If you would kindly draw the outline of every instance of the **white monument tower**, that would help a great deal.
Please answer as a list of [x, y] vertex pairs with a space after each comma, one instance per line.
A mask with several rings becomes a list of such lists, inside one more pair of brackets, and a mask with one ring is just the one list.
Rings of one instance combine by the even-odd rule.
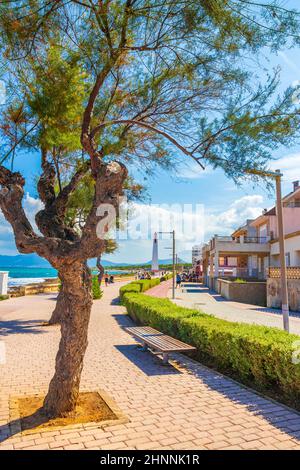
[[0, 295], [7, 295], [8, 291], [8, 275], [9, 273], [4, 271], [0, 271]]
[[159, 271], [158, 258], [158, 245], [157, 234], [155, 231], [154, 235], [153, 244], [152, 259], [152, 263], [151, 270], [155, 272]]

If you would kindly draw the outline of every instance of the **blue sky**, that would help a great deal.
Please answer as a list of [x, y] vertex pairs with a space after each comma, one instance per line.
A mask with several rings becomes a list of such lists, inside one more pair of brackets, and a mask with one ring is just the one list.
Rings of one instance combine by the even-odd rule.
[[[152, 208], [151, 204], [168, 205], [177, 204], [184, 204], [203, 205], [204, 215], [201, 219], [201, 226], [193, 239], [189, 240], [183, 239], [178, 241], [177, 251], [185, 260], [190, 258], [190, 249], [193, 243], [207, 240], [213, 233], [230, 234], [233, 229], [243, 223], [246, 218], [252, 218], [258, 216], [264, 208], [268, 208], [274, 204], [274, 194], [268, 193], [263, 187], [247, 185], [237, 188], [220, 170], [214, 171], [208, 168], [204, 173], [200, 168], [190, 164], [186, 167], [180, 168], [176, 177], [161, 170], [154, 176], [150, 177], [146, 182], [151, 201], [146, 202], [142, 212], [154, 216], [158, 208]], [[35, 178], [39, 170], [39, 161], [36, 155], [27, 153], [16, 157], [16, 169], [21, 170], [26, 178], [26, 189], [27, 195], [24, 202], [25, 208], [30, 218], [34, 219], [34, 213], [41, 207], [34, 189]], [[281, 69], [281, 83], [282, 90], [300, 80], [300, 47], [296, 49], [287, 49], [275, 57], [271, 57], [262, 64], [269, 68], [279, 65]], [[292, 187], [292, 181], [300, 179], [300, 143], [298, 147], [282, 148], [273, 155], [278, 161], [269, 165], [274, 169], [279, 168], [284, 172], [283, 183], [283, 193], [289, 192]], [[135, 240], [121, 241], [118, 250], [113, 254], [104, 257], [116, 262], [140, 262], [151, 259], [152, 241], [148, 240]], [[17, 254], [10, 228], [0, 213], [0, 254]], [[160, 241], [159, 258], [169, 258], [171, 252], [164, 248], [171, 246], [169, 240]], [[296, 0], [285, 1], [285, 5], [300, 8]], [[173, 229], [171, 221], [168, 229]], [[168, 212], [168, 206], [163, 210]], [[170, 212], [174, 211], [170, 206]]]

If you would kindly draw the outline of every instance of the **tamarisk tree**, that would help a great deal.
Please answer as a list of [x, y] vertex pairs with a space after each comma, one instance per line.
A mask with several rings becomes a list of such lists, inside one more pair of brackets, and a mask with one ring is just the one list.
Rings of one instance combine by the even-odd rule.
[[[249, 168], [265, 169], [274, 149], [280, 145], [291, 144], [298, 135], [298, 111], [291, 100], [294, 90], [288, 89], [280, 96], [277, 91], [279, 76], [277, 70], [261, 83], [253, 68], [253, 62], [259, 68], [260, 52], [268, 50], [274, 53], [288, 41], [298, 42], [299, 25], [297, 12], [287, 10], [275, 1], [217, 0], [22, 0], [6, 2], [0, 7], [3, 77], [7, 84], [7, 102], [2, 111], [2, 150], [0, 172], [0, 208], [13, 229], [17, 248], [22, 253], [36, 253], [49, 261], [58, 271], [62, 286], [59, 302], [61, 337], [54, 375], [44, 402], [44, 412], [49, 416], [60, 416], [74, 409], [78, 396], [92, 302], [91, 291], [91, 276], [86, 260], [102, 255], [108, 245], [105, 237], [97, 236], [97, 225], [107, 217], [99, 208], [109, 205], [117, 209], [128, 180], [128, 170], [134, 167], [150, 173], [159, 164], [171, 170], [185, 159], [192, 159], [199, 164], [199, 172], [206, 165], [222, 168], [227, 175], [238, 182]], [[41, 168], [37, 190], [44, 207], [36, 216], [37, 233], [31, 226], [22, 206], [25, 181], [21, 174], [12, 170], [12, 160], [17, 158], [20, 149], [40, 153]], [[81, 222], [74, 223], [71, 200], [85, 178], [91, 178], [93, 195]]]

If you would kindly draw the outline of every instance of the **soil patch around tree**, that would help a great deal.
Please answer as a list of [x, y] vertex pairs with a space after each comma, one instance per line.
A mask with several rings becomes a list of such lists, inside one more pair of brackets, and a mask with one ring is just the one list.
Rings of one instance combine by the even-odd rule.
[[57, 429], [72, 425], [77, 425], [91, 423], [95, 423], [100, 425], [109, 424], [120, 424], [128, 421], [116, 405], [114, 401], [103, 392], [84, 392], [80, 393], [75, 410], [63, 417], [49, 419], [43, 412], [42, 406], [45, 397], [40, 395], [31, 396], [15, 397], [11, 400], [10, 405], [11, 417], [17, 425], [19, 432], [36, 431]]

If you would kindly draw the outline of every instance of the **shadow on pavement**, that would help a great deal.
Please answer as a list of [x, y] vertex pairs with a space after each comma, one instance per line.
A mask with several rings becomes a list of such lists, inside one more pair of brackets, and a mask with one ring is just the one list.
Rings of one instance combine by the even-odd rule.
[[185, 289], [185, 292], [188, 293], [202, 293], [202, 290], [200, 289], [192, 288], [189, 288]]
[[188, 362], [181, 355], [181, 363], [189, 373], [194, 375], [198, 379], [209, 387], [209, 389], [216, 391], [233, 402], [243, 406], [250, 412], [256, 416], [264, 418], [267, 422], [281, 431], [296, 439], [300, 439], [300, 413], [281, 404], [264, 397], [258, 394], [253, 390], [245, 388], [242, 384], [236, 383], [231, 379], [221, 375], [214, 370], [204, 367], [202, 368], [200, 364]]
[[[249, 306], [249, 310], [259, 312], [268, 313], [276, 315], [281, 317], [282, 315], [282, 311], [279, 309], [268, 308], [268, 307], [251, 306], [250, 308]], [[300, 312], [293, 311], [289, 311], [289, 316], [296, 318], [300, 318]]]
[[[0, 426], [0, 443], [4, 442], [7, 439], [19, 434], [20, 430], [20, 421], [19, 419], [13, 420], [6, 424]], [[38, 426], [46, 423], [50, 420], [45, 416], [43, 417], [38, 411], [33, 414], [23, 419], [24, 423], [28, 422], [26, 425], [26, 430], [34, 429]], [[32, 422], [36, 423], [31, 426], [27, 424]], [[39, 433], [38, 429], [36, 432]]]
[[112, 305], [120, 305], [120, 298], [119, 296], [114, 298], [113, 298], [110, 303]]
[[203, 285], [199, 283], [188, 283], [182, 282], [181, 287], [187, 288], [191, 287], [194, 288], [198, 288], [198, 289], [203, 287]]
[[45, 326], [45, 320], [42, 319], [38, 320], [14, 320], [0, 321], [0, 336], [6, 336], [10, 334], [26, 334], [24, 333], [39, 334], [46, 333]]
[[124, 314], [120, 313], [121, 314], [112, 314], [112, 317], [116, 320], [118, 324], [122, 327], [134, 326], [135, 325], [129, 316], [125, 313]]
[[206, 293], [210, 294], [214, 299], [215, 300], [218, 302], [233, 302], [223, 297], [219, 294], [214, 291], [207, 289], [207, 292]]
[[223, 297], [215, 291], [210, 289], [206, 286], [202, 284], [185, 284], [183, 287], [184, 290], [186, 290], [186, 293], [191, 293], [208, 294], [215, 300], [219, 302], [230, 302], [230, 301]]
[[[162, 364], [161, 360], [149, 351], [142, 351], [138, 343], [134, 343], [136, 344], [116, 345], [114, 347], [148, 376], [163, 375], [169, 375], [180, 374], [182, 373], [170, 364], [166, 366]], [[135, 325], [129, 316], [125, 314], [113, 314], [112, 317], [116, 319], [121, 328], [125, 330], [126, 327], [133, 326]], [[125, 332], [129, 335], [130, 337], [129, 333]]]
[[152, 354], [150, 351], [143, 351], [139, 345], [135, 344], [129, 345], [115, 345], [115, 348], [125, 356], [129, 360], [134, 364], [144, 373], [148, 376], [167, 375], [177, 375], [183, 373], [174, 367], [170, 364], [166, 365], [167, 366], [163, 365], [160, 359]]

